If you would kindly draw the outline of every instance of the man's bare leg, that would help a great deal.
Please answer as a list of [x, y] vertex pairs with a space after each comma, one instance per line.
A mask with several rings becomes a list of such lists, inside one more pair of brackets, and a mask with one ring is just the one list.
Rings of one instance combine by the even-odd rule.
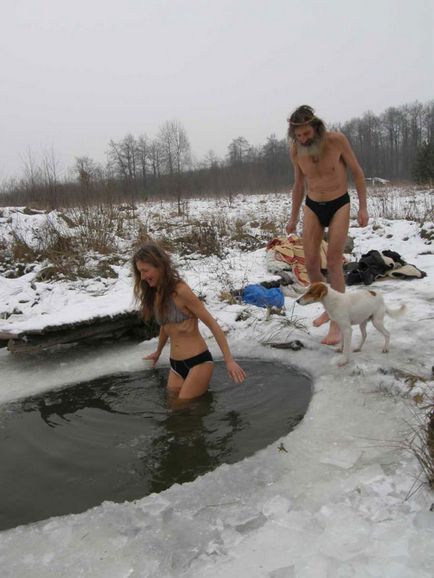
[[[342, 263], [343, 253], [348, 233], [349, 224], [350, 204], [342, 206], [335, 214], [329, 227], [328, 236], [327, 265], [329, 281], [332, 288], [343, 293], [345, 292], [345, 282]], [[327, 345], [335, 345], [339, 343], [341, 339], [341, 334], [339, 328], [335, 322], [331, 320], [327, 334], [320, 342]]]
[[330, 319], [328, 314], [325, 310], [320, 316], [315, 319], [314, 318], [313, 325], [316, 327], [318, 327], [329, 321], [330, 321]]
[[329, 326], [329, 330], [327, 334], [321, 341], [322, 344], [331, 345], [336, 345], [340, 343], [341, 339], [341, 333], [337, 324], [333, 321], [331, 321]]
[[[321, 271], [320, 249], [323, 238], [324, 230], [318, 220], [317, 216], [312, 212], [310, 208], [305, 206], [304, 209], [303, 232], [303, 245], [305, 256], [306, 267], [310, 283], [325, 281]], [[320, 316], [313, 321], [313, 325], [317, 327], [329, 321], [329, 317], [327, 312], [323, 312]]]

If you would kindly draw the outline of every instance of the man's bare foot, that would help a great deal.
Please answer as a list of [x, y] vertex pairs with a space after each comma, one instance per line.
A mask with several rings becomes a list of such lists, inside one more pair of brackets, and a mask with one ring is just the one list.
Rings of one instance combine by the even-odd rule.
[[315, 319], [314, 318], [313, 325], [316, 327], [318, 327], [327, 322], [330, 320], [328, 313], [325, 310], [320, 316]]
[[322, 344], [331, 345], [335, 345], [340, 343], [341, 339], [341, 334], [338, 326], [333, 322], [331, 322], [330, 325], [328, 334], [324, 337], [321, 341]]

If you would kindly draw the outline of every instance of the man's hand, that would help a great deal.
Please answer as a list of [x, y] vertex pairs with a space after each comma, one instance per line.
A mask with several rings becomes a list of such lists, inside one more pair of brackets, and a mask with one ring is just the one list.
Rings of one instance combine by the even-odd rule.
[[368, 225], [369, 219], [367, 209], [359, 209], [357, 219], [359, 227], [365, 227]]
[[286, 232], [288, 235], [292, 234], [296, 232], [297, 223], [297, 219], [292, 219], [291, 217], [287, 223], [286, 228]]

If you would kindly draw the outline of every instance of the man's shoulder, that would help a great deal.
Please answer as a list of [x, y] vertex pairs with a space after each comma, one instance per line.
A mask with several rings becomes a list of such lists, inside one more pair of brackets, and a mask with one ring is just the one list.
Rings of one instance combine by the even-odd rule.
[[325, 135], [327, 141], [331, 144], [340, 145], [346, 142], [347, 142], [347, 140], [344, 134], [340, 132], [334, 131], [327, 131]]

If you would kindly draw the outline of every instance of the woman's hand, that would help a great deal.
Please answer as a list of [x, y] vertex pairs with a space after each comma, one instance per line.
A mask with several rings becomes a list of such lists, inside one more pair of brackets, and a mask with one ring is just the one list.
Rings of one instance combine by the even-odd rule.
[[235, 383], [239, 383], [243, 382], [246, 376], [244, 370], [233, 360], [226, 362], [226, 366], [228, 374]]
[[160, 352], [156, 351], [142, 358], [145, 360], [151, 360], [152, 362], [152, 367], [154, 367], [158, 360], [160, 356]]

